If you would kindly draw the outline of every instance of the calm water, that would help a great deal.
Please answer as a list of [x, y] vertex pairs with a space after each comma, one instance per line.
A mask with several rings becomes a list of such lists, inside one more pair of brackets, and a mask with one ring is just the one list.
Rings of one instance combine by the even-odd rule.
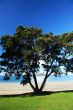
[[[60, 77], [58, 76], [59, 77], [51, 76], [49, 77], [47, 81], [49, 82], [53, 82], [56, 81], [54, 82], [65, 81], [73, 81], [73, 75], [64, 75]], [[18, 80], [17, 81], [13, 75], [10, 80], [5, 81], [4, 79], [3, 81], [3, 76], [0, 76], [0, 82], [7, 82], [11, 83], [9, 82], [14, 83], [16, 82], [17, 83], [21, 82], [22, 78], [22, 77]], [[38, 81], [42, 81], [44, 77], [45, 76], [37, 76]]]
[[4, 76], [0, 76], [0, 82], [7, 82], [11, 83], [9, 82], [14, 83], [16, 82], [17, 83], [21, 82], [22, 78], [18, 79], [20, 80], [15, 80], [17, 79], [13, 76], [9, 79], [11, 80], [6, 80], [2, 79], [4, 78]]

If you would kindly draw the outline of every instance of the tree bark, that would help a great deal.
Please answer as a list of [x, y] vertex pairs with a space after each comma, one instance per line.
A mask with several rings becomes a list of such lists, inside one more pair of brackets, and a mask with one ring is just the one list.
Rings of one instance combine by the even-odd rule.
[[31, 82], [29, 82], [30, 85], [33, 90], [33, 91], [35, 95], [39, 95], [43, 92], [38, 88], [35, 88]]
[[32, 83], [31, 82], [30, 80], [29, 83], [31, 87], [33, 90], [34, 92], [36, 90]]
[[[31, 82], [31, 80], [29, 80], [29, 83], [31, 87], [33, 90], [34, 92], [36, 90], [36, 86], [35, 88], [34, 86]], [[29, 79], [30, 79], [30, 75], [27, 71], [26, 74], [27, 74]]]
[[35, 73], [33, 71], [33, 77], [35, 85], [35, 87], [37, 90], [38, 88], [39, 90], [38, 85]]
[[40, 88], [40, 91], [42, 91], [45, 85], [47, 78], [47, 76], [45, 76], [45, 77], [42, 84]]
[[51, 71], [48, 75], [48, 70], [47, 72], [44, 79], [42, 84], [40, 88], [41, 92], [42, 91], [45, 85], [47, 79], [52, 73]]
[[51, 71], [48, 75], [48, 73], [54, 61], [54, 58], [51, 63], [50, 67], [47, 71], [44, 79], [42, 84], [40, 88], [40, 91], [42, 91], [45, 85], [47, 79], [52, 73]]

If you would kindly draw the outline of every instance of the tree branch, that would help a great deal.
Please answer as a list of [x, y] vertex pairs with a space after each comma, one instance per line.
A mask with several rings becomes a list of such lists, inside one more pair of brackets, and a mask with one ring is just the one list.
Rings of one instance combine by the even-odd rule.
[[48, 73], [54, 61], [54, 58], [51, 63], [50, 67], [47, 71], [45, 77], [41, 86], [40, 89], [42, 91], [45, 85], [47, 79], [51, 74], [53, 72], [50, 72], [49, 76]]
[[36, 72], [32, 72], [35, 85], [36, 89], [38, 89], [38, 85], [37, 80], [35, 73]]
[[35, 90], [35, 88], [31, 82], [30, 80], [29, 83], [31, 87], [33, 90], [34, 92]]

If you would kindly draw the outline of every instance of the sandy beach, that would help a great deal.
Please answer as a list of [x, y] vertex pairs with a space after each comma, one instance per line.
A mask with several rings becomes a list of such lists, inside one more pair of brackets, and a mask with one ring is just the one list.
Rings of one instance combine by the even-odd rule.
[[[19, 84], [21, 83], [0, 83], [0, 95], [6, 95], [13, 94], [17, 94], [28, 93], [33, 91], [29, 84], [28, 84], [24, 86]], [[58, 91], [69, 90], [73, 90], [73, 81], [67, 81], [63, 82], [47, 82], [45, 86], [44, 91]]]

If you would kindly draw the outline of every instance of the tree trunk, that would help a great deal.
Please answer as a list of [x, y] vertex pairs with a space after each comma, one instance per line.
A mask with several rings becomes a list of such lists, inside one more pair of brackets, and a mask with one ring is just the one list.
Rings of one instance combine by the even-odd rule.
[[[32, 84], [30, 80], [29, 79], [29, 83], [34, 92], [37, 93], [37, 91], [39, 91], [38, 85], [36, 77], [35, 72], [32, 72], [35, 85], [35, 86]], [[28, 77], [30, 78], [28, 71], [27, 73]]]
[[38, 85], [35, 73], [33, 73], [33, 77], [35, 85], [35, 87], [37, 90], [38, 88], [39, 90]]
[[40, 88], [41, 92], [42, 91], [45, 85], [47, 79], [52, 73], [51, 71], [48, 75], [48, 70], [45, 76], [44, 80]]
[[31, 84], [31, 80], [29, 83], [31, 87], [33, 90], [34, 92], [36, 90], [32, 83]]
[[47, 78], [47, 76], [45, 76], [45, 77], [42, 84], [40, 88], [40, 91], [42, 91], [45, 85]]
[[30, 85], [33, 90], [33, 91], [35, 95], [39, 95], [43, 92], [38, 88], [34, 87], [32, 83], [30, 81], [29, 83]]
[[35, 89], [34, 94], [38, 95], [42, 94], [42, 91], [39, 89]]

